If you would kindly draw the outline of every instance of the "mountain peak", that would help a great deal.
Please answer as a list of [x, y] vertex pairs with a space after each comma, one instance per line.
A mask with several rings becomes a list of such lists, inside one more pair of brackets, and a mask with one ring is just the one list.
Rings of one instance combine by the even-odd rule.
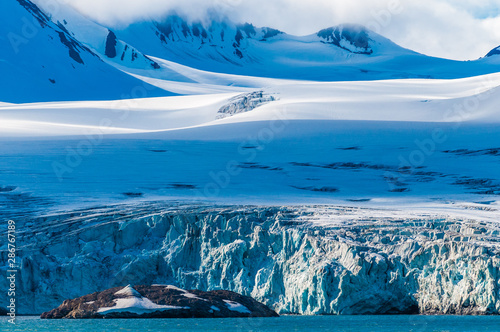
[[495, 48], [489, 52], [486, 56], [486, 57], [490, 57], [496, 55], [500, 55], [500, 46], [499, 46]]
[[[416, 54], [399, 46], [389, 40], [369, 30], [362, 25], [344, 24], [324, 29], [314, 34], [303, 36], [296, 36], [268, 27], [258, 27], [250, 23], [235, 23], [227, 19], [215, 19], [204, 21], [191, 21], [177, 14], [171, 14], [163, 19], [137, 22], [123, 29], [114, 31], [119, 39], [154, 57], [182, 64], [186, 66], [204, 70], [252, 76], [259, 75], [278, 78], [288, 78], [291, 69], [301, 79], [319, 78], [330, 79], [337, 76], [335, 67], [349, 63], [365, 61], [368, 57]], [[356, 70], [351, 77], [357, 75]]]
[[370, 41], [372, 41], [369, 36], [369, 31], [364, 26], [352, 24], [345, 24], [336, 26], [321, 30], [316, 35], [321, 38], [323, 43], [331, 44], [353, 53], [358, 54], [364, 54], [368, 55], [373, 53], [373, 50], [370, 45]]

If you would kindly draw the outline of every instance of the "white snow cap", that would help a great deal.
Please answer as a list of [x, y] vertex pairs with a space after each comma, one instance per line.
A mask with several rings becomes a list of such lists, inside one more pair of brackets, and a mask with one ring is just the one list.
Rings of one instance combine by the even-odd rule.
[[99, 313], [104, 314], [115, 312], [128, 312], [132, 313], [141, 314], [157, 311], [173, 310], [184, 309], [189, 309], [189, 307], [183, 307], [168, 305], [159, 305], [153, 302], [149, 299], [143, 296], [138, 292], [130, 285], [129, 285], [114, 294], [116, 295], [127, 296], [124, 298], [114, 299], [115, 306], [111, 307], [103, 307], [97, 310]]
[[126, 287], [115, 293], [115, 295], [123, 295], [129, 297], [137, 297], [141, 298], [142, 296], [141, 294], [134, 289], [131, 285], [127, 285]]

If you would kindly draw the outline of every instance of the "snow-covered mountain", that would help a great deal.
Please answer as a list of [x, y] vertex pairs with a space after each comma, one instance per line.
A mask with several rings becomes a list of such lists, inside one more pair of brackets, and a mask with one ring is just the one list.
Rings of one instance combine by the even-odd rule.
[[[120, 71], [104, 62], [101, 55], [68, 30], [67, 21], [63, 20], [54, 22], [50, 17], [29, 0], [5, 0], [0, 3], [0, 46], [2, 50], [0, 57], [0, 101], [5, 102], [27, 102], [73, 100], [91, 100], [131, 98], [135, 90], [140, 87], [147, 91], [147, 96], [167, 96], [172, 94], [143, 82]], [[117, 42], [116, 51], [121, 52], [126, 46]], [[106, 35], [102, 39], [102, 43], [106, 44]], [[112, 37], [109, 44], [113, 44]]]
[[73, 37], [96, 53], [105, 61], [121, 66], [134, 69], [155, 70], [160, 69], [159, 65], [140, 51], [128, 44], [118, 39], [113, 31], [94, 22], [85, 17], [71, 7], [60, 5], [57, 11], [51, 10], [51, 3], [44, 0], [33, 0], [33, 3], [37, 4], [41, 10], [50, 15], [51, 20], [59, 26], [64, 26], [65, 30]]
[[160, 22], [143, 22], [137, 23], [117, 32], [118, 36], [148, 53], [155, 56], [189, 66], [206, 70], [238, 74], [287, 78], [304, 79], [339, 79], [339, 75], [334, 75], [332, 70], [320, 74], [329, 66], [338, 71], [338, 64], [342, 63], [348, 67], [352, 66], [366, 55], [387, 53], [398, 54], [415, 54], [413, 52], [403, 49], [386, 39], [367, 30], [361, 26], [343, 25], [323, 30], [313, 35], [302, 37], [293, 36], [271, 28], [258, 28], [249, 23], [241, 24], [213, 21], [207, 27], [200, 23], [189, 23], [180, 17], [173, 15]]
[[177, 15], [172, 15], [161, 21], [148, 21], [138, 22], [115, 32], [119, 38], [135, 46], [150, 55], [192, 67], [212, 71], [242, 75], [327, 81], [338, 80], [358, 80], [404, 78], [456, 78], [491, 73], [498, 70], [500, 66], [481, 61], [463, 62], [429, 57], [403, 48], [380, 35], [361, 26], [345, 24], [328, 28], [307, 36], [295, 36], [270, 28], [258, 28], [249, 23], [237, 24], [227, 21], [214, 20], [207, 24], [196, 22], [189, 22]]
[[[402, 78], [459, 78], [495, 72], [500, 68], [500, 61], [492, 57], [466, 62], [454, 61], [429, 57], [400, 47], [389, 40], [359, 25], [341, 25], [325, 29], [308, 36], [295, 36], [270, 28], [258, 28], [249, 23], [236, 24], [226, 20], [213, 20], [208, 23], [190, 22], [177, 15], [172, 15], [160, 21], [144, 20], [123, 28], [105, 27], [90, 20], [66, 5], [60, 4], [56, 11], [44, 0], [5, 0], [0, 6], [2, 18], [0, 42], [4, 51], [1, 56], [0, 101], [5, 102], [31, 102], [44, 101], [121, 99], [215, 92], [234, 91], [234, 87], [257, 88], [268, 85], [263, 78], [256, 84], [256, 79], [247, 80], [246, 76], [300, 80], [332, 81], [372, 80]], [[231, 74], [231, 76], [218, 75], [213, 73]]]

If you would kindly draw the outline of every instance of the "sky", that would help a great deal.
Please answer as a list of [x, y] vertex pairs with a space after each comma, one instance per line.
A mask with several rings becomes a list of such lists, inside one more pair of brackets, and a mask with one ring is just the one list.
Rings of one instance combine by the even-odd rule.
[[362, 24], [402, 46], [424, 54], [441, 57], [460, 60], [476, 59], [483, 56], [492, 49], [500, 45], [500, 0], [318, 0], [59, 0], [70, 4], [84, 14], [105, 25], [122, 26], [148, 17], [159, 18], [174, 10], [192, 20], [206, 20], [210, 12], [216, 12], [236, 22], [248, 22], [258, 26], [267, 26], [279, 29], [290, 34], [305, 35], [314, 33], [324, 28], [344, 23], [355, 23]]

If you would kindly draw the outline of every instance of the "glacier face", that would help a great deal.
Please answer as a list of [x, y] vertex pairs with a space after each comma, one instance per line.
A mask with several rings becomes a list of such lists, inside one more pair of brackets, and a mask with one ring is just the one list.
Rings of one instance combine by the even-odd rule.
[[[281, 313], [318, 314], [375, 314], [398, 313], [492, 314], [500, 313], [500, 262], [499, 227], [496, 223], [425, 216], [408, 218], [390, 217], [372, 219], [369, 210], [353, 211], [364, 218], [354, 218], [348, 222], [336, 222], [337, 217], [349, 216], [351, 209], [328, 206], [298, 207], [271, 207], [237, 206], [220, 207], [180, 205], [172, 206], [153, 204], [112, 206], [52, 215], [30, 219], [18, 224], [18, 237], [21, 266], [18, 282], [20, 313], [40, 313], [56, 307], [66, 300], [112, 287], [130, 284], [174, 284], [182, 288], [207, 290], [224, 289], [251, 296]], [[3, 244], [1, 250], [2, 261], [6, 261], [6, 248]], [[6, 280], [1, 278], [0, 287], [6, 288]], [[7, 300], [2, 293], [1, 305]]]

